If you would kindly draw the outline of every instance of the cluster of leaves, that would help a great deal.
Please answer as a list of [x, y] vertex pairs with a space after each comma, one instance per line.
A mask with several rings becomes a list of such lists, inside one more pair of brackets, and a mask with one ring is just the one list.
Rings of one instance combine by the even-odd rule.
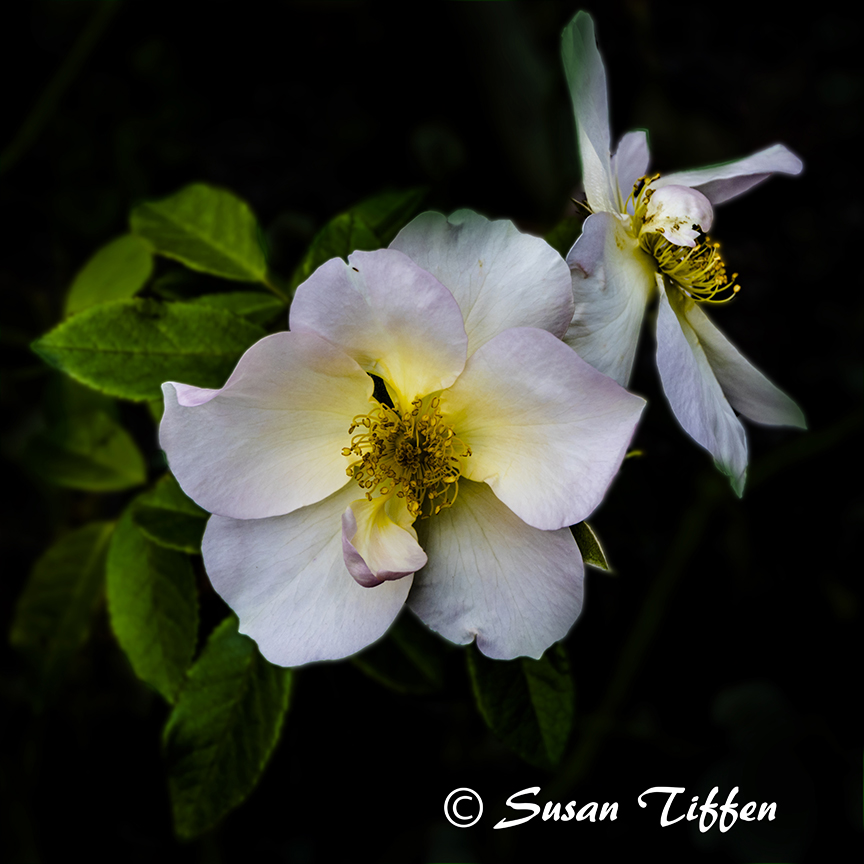
[[[64, 535], [37, 561], [19, 601], [10, 640], [29, 660], [35, 674], [34, 703], [39, 711], [55, 696], [73, 657], [85, 642], [96, 610], [105, 596], [111, 628], [137, 677], [171, 705], [162, 740], [176, 832], [192, 838], [212, 827], [253, 790], [278, 741], [289, 703], [293, 672], [267, 663], [231, 614], [199, 644], [198, 560], [207, 514], [188, 498], [169, 472], [149, 479], [144, 457], [121, 422], [117, 399], [147, 403], [155, 422], [161, 415], [161, 384], [167, 379], [215, 389], [223, 384], [244, 351], [271, 329], [282, 329], [293, 290], [327, 259], [385, 246], [422, 207], [423, 189], [380, 194], [335, 217], [317, 234], [289, 280], [269, 271], [262, 232], [249, 206], [227, 191], [196, 183], [163, 200], [142, 203], [130, 213], [130, 232], [99, 249], [75, 277], [66, 299], [64, 320], [32, 345], [37, 354], [65, 375], [45, 429], [33, 437], [24, 456], [29, 468], [47, 482], [90, 492], [129, 492], [129, 500], [116, 521], [94, 521]], [[561, 758], [572, 727], [574, 693], [566, 653], [556, 645], [539, 661], [492, 662], [472, 648], [466, 656], [478, 707], [491, 729], [530, 763], [550, 768]], [[442, 643], [411, 618], [402, 616], [386, 638], [353, 660], [357, 667], [381, 683], [403, 693], [431, 693], [443, 688]], [[573, 530], [586, 562], [606, 568], [605, 558], [591, 530], [584, 523]], [[155, 275], [154, 255], [183, 264]], [[564, 240], [579, 227], [566, 223], [555, 230]]]

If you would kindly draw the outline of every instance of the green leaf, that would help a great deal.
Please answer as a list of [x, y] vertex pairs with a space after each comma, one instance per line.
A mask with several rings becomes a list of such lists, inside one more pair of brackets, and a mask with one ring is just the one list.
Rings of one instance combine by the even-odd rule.
[[107, 585], [108, 605], [112, 629], [138, 677], [156, 689], [171, 703], [176, 699], [194, 652], [197, 636], [198, 618], [197, 595], [193, 571], [188, 556], [151, 542], [133, 523], [130, 507], [124, 514], [118, 524], [110, 545], [107, 566]]
[[604, 552], [595, 534], [586, 521], [570, 527], [577, 543], [584, 563], [589, 564], [605, 571], [611, 571]]
[[288, 707], [292, 676], [291, 670], [272, 665], [261, 656], [255, 644], [249, 637], [239, 634], [237, 620], [232, 615], [217, 627], [188, 676], [187, 683], [165, 727], [164, 742], [175, 827], [178, 836], [190, 838], [205, 832], [245, 799], [255, 787], [277, 743]]
[[426, 189], [418, 188], [395, 192], [386, 192], [366, 199], [328, 222], [314, 237], [304, 257], [292, 275], [290, 286], [291, 293], [321, 265], [336, 256], [344, 259], [355, 250], [373, 250], [385, 247], [405, 224], [416, 214], [426, 195]]
[[581, 215], [571, 215], [565, 217], [547, 233], [544, 239], [563, 257], [565, 257], [581, 233], [585, 217]]
[[118, 491], [141, 485], [146, 481], [146, 467], [141, 453], [129, 433], [107, 414], [100, 410], [72, 415], [52, 425], [44, 432], [33, 436], [23, 454], [22, 460], [29, 469], [46, 481], [62, 486], [91, 491]]
[[191, 554], [200, 554], [202, 536], [210, 514], [201, 508], [185, 495], [174, 477], [170, 473], [163, 476], [153, 489], [139, 496], [132, 505], [132, 517], [135, 524], [148, 539], [163, 546]]
[[330, 259], [337, 257], [344, 259], [354, 250], [374, 250], [382, 247], [380, 240], [361, 216], [349, 212], [341, 214], [331, 220], [316, 234], [303, 258], [292, 276], [290, 288], [292, 292], [314, 272], [317, 268]]
[[568, 741], [574, 717], [574, 689], [566, 650], [557, 642], [538, 660], [523, 658], [510, 661], [492, 660], [486, 657], [472, 644], [467, 652], [468, 666], [478, 707], [490, 729], [523, 759], [538, 767], [553, 768], [560, 761]]
[[267, 266], [260, 242], [257, 221], [248, 205], [230, 192], [203, 184], [191, 184], [169, 197], [156, 201], [145, 202], [134, 208], [129, 217], [132, 231], [150, 242], [157, 253], [178, 260], [189, 268], [233, 280], [256, 282], [265, 281]]
[[261, 325], [267, 324], [277, 315], [284, 313], [287, 305], [272, 295], [254, 291], [241, 291], [210, 294], [200, 296], [187, 301], [193, 304], [206, 306], [211, 308], [222, 309]]
[[33, 349], [49, 363], [83, 383], [114, 396], [141, 401], [161, 398], [161, 384], [169, 379], [202, 387], [218, 388], [222, 386], [246, 348], [266, 334], [262, 328], [223, 310], [183, 303], [165, 303], [151, 299], [136, 299], [99, 305], [68, 319], [33, 344]]
[[370, 197], [351, 208], [350, 212], [362, 218], [378, 238], [382, 247], [388, 245], [398, 233], [419, 211], [428, 193], [424, 186], [405, 190], [388, 191]]
[[128, 234], [118, 238], [99, 249], [86, 263], [77, 274], [71, 286], [66, 300], [65, 315], [69, 316], [97, 304], [131, 298], [146, 284], [152, 272], [153, 264], [150, 246], [143, 238]]
[[105, 559], [114, 523], [94, 522], [67, 534], [49, 548], [35, 564], [19, 598], [10, 634], [10, 642], [26, 655], [34, 667], [38, 682], [34, 692], [40, 707], [55, 690], [75, 654], [87, 638], [94, 610], [101, 596], [105, 575]]
[[385, 638], [351, 658], [351, 662], [376, 681], [401, 693], [426, 694], [437, 692], [443, 688], [443, 642], [433, 635], [411, 615], [402, 613]]

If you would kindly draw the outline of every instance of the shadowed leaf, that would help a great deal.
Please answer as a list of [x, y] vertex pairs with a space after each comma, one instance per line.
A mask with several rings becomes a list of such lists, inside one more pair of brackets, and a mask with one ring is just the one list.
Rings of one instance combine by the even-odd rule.
[[370, 251], [387, 246], [405, 224], [416, 214], [426, 195], [426, 189], [417, 188], [406, 190], [381, 193], [360, 202], [349, 210], [333, 218], [316, 234], [306, 253], [291, 278], [290, 287], [291, 292], [325, 262], [335, 257], [346, 259], [349, 254], [356, 250]]
[[540, 767], [551, 768], [558, 764], [564, 752], [571, 730], [574, 714], [574, 689], [567, 654], [561, 643], [556, 643], [538, 660], [520, 658], [510, 661], [490, 660], [472, 644], [467, 651], [468, 666], [478, 707], [490, 729], [527, 762]]
[[426, 694], [440, 691], [443, 687], [443, 657], [444, 643], [430, 632], [411, 615], [403, 612], [385, 637], [351, 659], [354, 664], [373, 679], [398, 692], [416, 694]]
[[209, 829], [246, 798], [256, 785], [277, 743], [288, 707], [292, 670], [272, 665], [261, 656], [254, 641], [238, 632], [237, 620], [231, 616], [216, 628], [199, 658], [189, 672], [187, 682], [165, 728], [164, 744], [176, 833], [183, 838], [194, 837]]
[[197, 594], [191, 563], [186, 555], [153, 543], [133, 523], [130, 507], [119, 521], [109, 549], [107, 571], [108, 605], [112, 629], [138, 677], [153, 687], [170, 702], [174, 702], [192, 658], [197, 638], [198, 616]]
[[37, 683], [35, 694], [39, 707], [52, 695], [75, 654], [87, 638], [94, 609], [101, 595], [105, 577], [105, 559], [114, 524], [109, 522], [94, 522], [67, 534], [50, 547], [35, 564], [19, 599], [10, 634], [10, 642], [28, 657], [36, 673]]
[[146, 481], [146, 470], [143, 458], [137, 446], [125, 429], [103, 411], [93, 411], [71, 415], [31, 439], [21, 458], [25, 465], [44, 480], [61, 486], [91, 491], [118, 491], [141, 485]]
[[149, 540], [172, 549], [192, 554], [200, 554], [201, 542], [209, 513], [201, 508], [185, 495], [173, 475], [167, 473], [153, 489], [140, 495], [132, 506], [132, 518], [136, 525]]

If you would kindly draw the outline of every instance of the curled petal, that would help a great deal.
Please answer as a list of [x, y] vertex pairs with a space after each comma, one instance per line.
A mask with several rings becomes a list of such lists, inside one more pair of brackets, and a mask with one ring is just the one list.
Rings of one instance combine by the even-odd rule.
[[654, 190], [647, 207], [643, 223], [642, 233], [660, 232], [671, 243], [681, 246], [695, 247], [700, 231], [707, 232], [710, 228], [713, 221], [713, 211], [710, 201], [699, 191], [688, 187], [677, 185], [667, 185]]
[[592, 210], [614, 212], [619, 210], [610, 161], [610, 139], [606, 79], [604, 66], [596, 44], [593, 21], [587, 13], [580, 11], [562, 32], [562, 57], [574, 110], [585, 191]]
[[412, 525], [413, 518], [408, 511], [403, 499], [392, 496], [369, 499], [363, 498], [352, 502], [342, 515], [342, 540], [344, 559], [349, 572], [359, 584], [365, 587], [374, 587], [384, 581], [397, 580], [414, 573], [426, 564], [427, 556], [417, 541], [417, 535]]
[[412, 578], [386, 582], [371, 590], [362, 587], [350, 575], [343, 561], [341, 515], [358, 492], [353, 481], [323, 501], [287, 515], [265, 519], [236, 520], [213, 515], [207, 524], [202, 547], [205, 567], [215, 589], [240, 618], [240, 631], [253, 638], [268, 661], [284, 666], [296, 666], [315, 661], [337, 659], [355, 653], [382, 636], [400, 611], [411, 587]]
[[568, 254], [567, 261], [571, 271], [575, 308], [573, 320], [563, 340], [591, 365], [625, 387], [629, 381], [645, 308], [654, 290], [656, 266], [652, 258], [643, 251], [618, 218], [608, 213], [594, 213], [584, 222], [582, 234]]
[[293, 332], [313, 332], [341, 348], [365, 370], [382, 378], [393, 387], [406, 409], [414, 398], [449, 386], [462, 370], [466, 358], [467, 338], [460, 309], [451, 292], [433, 276], [396, 249], [382, 249], [372, 252], [354, 252], [346, 263], [337, 258], [324, 263], [298, 288], [290, 310], [290, 327]]
[[402, 229], [389, 247], [403, 252], [417, 264], [434, 276], [452, 292], [463, 313], [468, 339], [469, 356], [481, 345], [499, 333], [514, 326], [527, 326], [545, 329], [560, 337], [565, 334], [573, 313], [573, 301], [568, 268], [559, 254], [542, 239], [519, 232], [511, 222], [505, 220], [491, 221], [469, 210], [460, 210], [448, 217], [434, 212], [423, 213]]
[[739, 196], [775, 173], [798, 175], [803, 169], [803, 161], [783, 145], [777, 144], [742, 159], [704, 168], [677, 172], [662, 176], [653, 184], [656, 189], [668, 185], [680, 185], [697, 188], [715, 205]]
[[771, 425], [786, 425], [806, 429], [806, 423], [803, 413], [796, 403], [749, 363], [707, 317], [698, 304], [685, 308], [684, 315], [698, 338], [713, 371], [727, 399], [735, 410], [756, 422]]
[[212, 513], [243, 520], [284, 514], [320, 500], [345, 485], [347, 462], [340, 452], [349, 442], [348, 428], [354, 415], [368, 412], [374, 383], [349, 356], [314, 334], [282, 333], [266, 337], [248, 349], [222, 389], [208, 390], [170, 382], [163, 385], [165, 411], [160, 428], [160, 444], [181, 487], [197, 503]]
[[730, 477], [734, 489], [740, 497], [744, 487], [748, 457], [744, 430], [725, 396], [697, 334], [687, 319], [686, 307], [694, 302], [675, 289], [666, 291], [658, 274], [659, 302], [657, 325], [657, 362], [662, 385], [673, 412], [687, 434], [712, 454], [719, 469]]
[[611, 165], [613, 175], [616, 179], [620, 201], [619, 211], [624, 212], [624, 203], [632, 193], [635, 183], [647, 173], [649, 162], [649, 154], [646, 131], [642, 130], [627, 132], [621, 139], [616, 153], [612, 156]]
[[551, 644], [565, 636], [581, 611], [583, 590], [583, 563], [570, 529], [544, 532], [523, 523], [485, 485], [462, 480], [459, 496], [452, 507], [421, 523], [421, 536], [430, 561], [415, 577], [408, 604], [427, 625], [458, 645], [475, 641], [485, 655], [498, 659], [511, 659], [520, 656], [540, 657]]
[[584, 362], [577, 354], [546, 331], [528, 328], [513, 328], [489, 341], [472, 356], [456, 384], [442, 395], [442, 410], [461, 441], [469, 446], [473, 454], [464, 461], [463, 477], [488, 483], [500, 500], [529, 525], [548, 531], [581, 522], [598, 506], [621, 463], [645, 403]]

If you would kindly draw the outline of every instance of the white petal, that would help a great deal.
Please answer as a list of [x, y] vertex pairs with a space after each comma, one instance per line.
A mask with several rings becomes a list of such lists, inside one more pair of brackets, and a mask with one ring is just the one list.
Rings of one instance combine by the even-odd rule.
[[798, 175], [803, 168], [803, 162], [784, 145], [776, 144], [742, 159], [704, 168], [677, 172], [663, 176], [653, 183], [655, 188], [673, 184], [698, 188], [715, 205], [736, 197], [776, 173]]
[[345, 484], [348, 463], [340, 450], [351, 442], [347, 431], [354, 415], [368, 412], [373, 385], [368, 375], [347, 355], [314, 334], [282, 333], [267, 336], [247, 350], [223, 388], [211, 391], [171, 382], [163, 384], [165, 411], [160, 428], [160, 445], [166, 453], [171, 470], [188, 496], [210, 512], [241, 519], [280, 515], [323, 499]]
[[660, 232], [671, 243], [681, 246], [695, 247], [700, 231], [707, 232], [710, 228], [713, 221], [713, 211], [710, 201], [699, 190], [679, 185], [667, 185], [654, 190], [647, 207], [640, 233]]
[[351, 502], [342, 517], [342, 539], [345, 564], [356, 581], [365, 587], [373, 587], [384, 581], [400, 579], [417, 571], [425, 565], [427, 557], [417, 541], [417, 535], [412, 524], [413, 520], [403, 500], [392, 495], [388, 497], [380, 496], [369, 501], [365, 497]]
[[459, 210], [448, 218], [434, 211], [421, 214], [399, 232], [389, 248], [401, 250], [418, 265], [433, 275], [452, 292], [462, 310], [468, 338], [468, 356], [481, 345], [502, 331], [517, 326], [539, 327], [563, 337], [572, 318], [573, 302], [569, 270], [560, 255], [542, 239], [519, 232], [511, 222], [505, 220], [491, 221], [469, 210]]
[[486, 482], [510, 509], [528, 524], [546, 531], [581, 522], [598, 506], [621, 463], [645, 403], [587, 364], [566, 345], [544, 330], [513, 328], [485, 344], [469, 359], [465, 370], [453, 387], [442, 395], [441, 409], [460, 440], [470, 447], [473, 455], [466, 459], [462, 475], [472, 480]]
[[546, 532], [528, 526], [504, 506], [485, 485], [463, 480], [454, 506], [420, 523], [420, 534], [429, 555], [429, 564], [415, 576], [408, 604], [427, 625], [458, 645], [475, 640], [481, 652], [495, 659], [511, 659], [521, 655], [539, 658], [550, 645], [566, 636], [581, 610], [583, 589], [583, 563], [570, 529]]
[[716, 377], [727, 399], [735, 410], [754, 421], [770, 425], [785, 425], [806, 428], [806, 422], [802, 411], [789, 396], [785, 394], [749, 363], [707, 317], [699, 305], [695, 304], [685, 310], [686, 319], [695, 332]]
[[345, 487], [323, 501], [284, 516], [265, 519], [237, 520], [214, 516], [209, 520], [202, 545], [205, 566], [213, 586], [239, 617], [240, 631], [253, 638], [268, 661], [284, 666], [296, 666], [315, 661], [343, 658], [360, 650], [383, 635], [405, 602], [413, 577], [383, 583], [374, 588], [363, 588], [352, 577], [343, 562], [341, 515], [358, 491], [352, 480]]
[[612, 156], [611, 163], [612, 172], [616, 179], [619, 192], [620, 204], [619, 211], [624, 212], [624, 204], [632, 192], [635, 184], [639, 178], [646, 175], [649, 163], [649, 154], [646, 131], [642, 130], [627, 132], [620, 140], [616, 153]]
[[742, 494], [745, 481], [747, 464], [747, 446], [743, 428], [725, 397], [697, 335], [687, 320], [683, 307], [694, 301], [685, 298], [677, 288], [666, 291], [662, 283], [662, 277], [658, 276], [659, 296], [657, 327], [657, 362], [663, 388], [675, 416], [689, 435], [712, 454], [719, 469], [729, 476], [737, 494]]
[[568, 254], [567, 259], [571, 272], [575, 306], [573, 320], [564, 339], [584, 360], [625, 387], [629, 381], [645, 308], [654, 290], [656, 267], [652, 258], [644, 252], [619, 219], [611, 214], [595, 213], [584, 222], [582, 234]]
[[613, 212], [619, 210], [610, 161], [610, 139], [606, 79], [604, 66], [596, 44], [593, 21], [587, 13], [580, 11], [562, 32], [562, 57], [575, 115], [584, 186], [591, 210]]
[[332, 259], [321, 266], [298, 288], [290, 310], [290, 329], [299, 332], [314, 332], [341, 348], [368, 372], [379, 376], [395, 389], [405, 408], [416, 398], [449, 386], [462, 370], [466, 357], [467, 339], [460, 309], [452, 294], [434, 277], [395, 249], [381, 249], [373, 252], [353, 252], [347, 265], [340, 259]]

